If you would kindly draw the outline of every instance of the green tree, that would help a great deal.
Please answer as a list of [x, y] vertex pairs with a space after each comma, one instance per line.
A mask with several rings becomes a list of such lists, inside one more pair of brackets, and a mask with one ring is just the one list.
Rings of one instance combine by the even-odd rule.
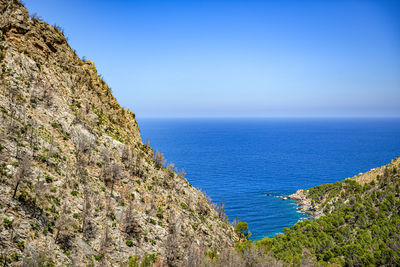
[[247, 239], [251, 236], [251, 232], [248, 229], [248, 223], [246, 222], [241, 222], [241, 221], [237, 223], [235, 227], [235, 231], [239, 236], [241, 238]]

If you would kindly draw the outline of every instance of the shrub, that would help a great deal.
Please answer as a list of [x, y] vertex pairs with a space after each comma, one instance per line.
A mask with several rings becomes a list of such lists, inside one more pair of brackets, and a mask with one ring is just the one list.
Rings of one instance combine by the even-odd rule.
[[97, 261], [101, 261], [103, 257], [102, 255], [94, 255], [95, 260]]
[[142, 260], [141, 265], [142, 266], [146, 267], [148, 266], [152, 266], [154, 262], [155, 262], [157, 258], [156, 254], [152, 253], [154, 254], [145, 254]]
[[155, 162], [157, 167], [159, 168], [164, 166], [166, 162], [165, 157], [164, 159], [164, 154], [160, 152], [157, 150], [156, 149]]
[[47, 157], [43, 155], [42, 154], [39, 158], [40, 161], [44, 163], [47, 161]]
[[241, 222], [241, 221], [236, 224], [234, 229], [235, 231], [239, 236], [239, 237], [247, 239], [248, 238], [251, 236], [251, 232], [248, 231], [248, 223], [246, 222]]
[[48, 175], [47, 176], [46, 174], [45, 179], [47, 183], [52, 183], [54, 181], [52, 177]]
[[137, 256], [130, 256], [129, 259], [128, 263], [128, 267], [139, 267], [139, 263], [138, 258]]
[[160, 207], [158, 207], [157, 213], [157, 217], [161, 219], [163, 218], [163, 209]]
[[24, 245], [24, 241], [19, 241], [17, 244], [20, 250], [23, 250], [25, 246]]
[[[19, 254], [15, 252], [16, 253], [11, 254], [11, 259], [14, 261], [19, 261], [22, 257], [23, 256]], [[7, 266], [6, 264], [5, 266]]]
[[10, 229], [12, 227], [13, 221], [8, 219], [9, 218], [4, 218], [3, 221], [4, 226], [6, 229]]

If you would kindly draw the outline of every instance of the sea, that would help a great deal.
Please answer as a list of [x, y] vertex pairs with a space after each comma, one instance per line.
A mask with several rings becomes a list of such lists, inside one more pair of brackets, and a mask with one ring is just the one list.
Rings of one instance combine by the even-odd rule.
[[184, 169], [188, 180], [193, 186], [202, 190], [216, 203], [222, 201], [225, 205], [225, 212], [231, 222], [237, 217], [249, 224], [249, 229], [252, 234], [251, 240], [259, 240], [265, 237], [271, 237], [282, 232], [284, 227], [290, 227], [300, 220], [308, 219], [306, 215], [299, 212], [296, 203], [291, 200], [283, 200], [279, 197], [294, 193], [299, 189], [304, 189], [321, 184], [335, 182], [386, 164], [396, 157], [400, 155], [400, 118], [298, 118], [294, 119], [284, 118], [181, 118], [177, 119], [167, 118], [144, 118], [138, 119], [143, 141], [148, 140], [153, 149], [164, 153], [168, 163], [173, 162], [178, 169]]

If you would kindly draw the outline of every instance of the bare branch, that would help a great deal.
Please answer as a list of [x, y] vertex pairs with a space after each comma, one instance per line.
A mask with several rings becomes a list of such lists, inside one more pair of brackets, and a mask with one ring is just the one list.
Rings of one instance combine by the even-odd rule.
[[164, 154], [160, 152], [157, 150], [156, 149], [155, 162], [157, 167], [159, 168], [165, 165], [166, 161], [164, 157]]
[[13, 198], [15, 198], [18, 188], [21, 184], [27, 182], [32, 173], [31, 166], [31, 162], [28, 156], [26, 154], [21, 161], [19, 163], [19, 168], [15, 176], [15, 185], [14, 189]]

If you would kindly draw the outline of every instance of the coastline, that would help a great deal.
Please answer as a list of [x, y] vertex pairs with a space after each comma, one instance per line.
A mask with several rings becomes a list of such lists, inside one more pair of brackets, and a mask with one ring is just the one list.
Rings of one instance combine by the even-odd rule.
[[293, 194], [287, 196], [288, 198], [296, 201], [299, 211], [308, 215], [313, 219], [317, 219], [323, 215], [323, 212], [319, 210], [318, 209], [312, 202], [310, 198], [307, 198], [307, 196], [308, 190], [299, 189]]

